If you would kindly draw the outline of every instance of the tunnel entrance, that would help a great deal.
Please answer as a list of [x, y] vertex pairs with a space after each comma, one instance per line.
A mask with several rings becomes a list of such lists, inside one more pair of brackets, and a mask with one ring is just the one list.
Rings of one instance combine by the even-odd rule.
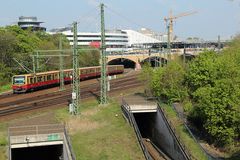
[[115, 59], [109, 62], [108, 61], [108, 65], [124, 65], [124, 68], [130, 68], [134, 69], [135, 67], [135, 62], [128, 59], [122, 58], [117, 58], [119, 59]]
[[63, 158], [63, 145], [50, 145], [48, 146], [40, 146], [36, 147], [18, 148], [12, 149], [12, 160], [62, 160]]
[[143, 138], [150, 138], [152, 134], [152, 130], [153, 126], [152, 126], [154, 122], [154, 118], [156, 115], [156, 113], [135, 113], [133, 114], [139, 129], [141, 134]]
[[148, 58], [142, 61], [141, 64], [148, 63], [152, 66], [150, 67], [160, 67], [161, 65], [161, 67], [165, 65], [166, 63], [167, 65], [167, 59], [159, 57], [151, 57], [149, 58]]

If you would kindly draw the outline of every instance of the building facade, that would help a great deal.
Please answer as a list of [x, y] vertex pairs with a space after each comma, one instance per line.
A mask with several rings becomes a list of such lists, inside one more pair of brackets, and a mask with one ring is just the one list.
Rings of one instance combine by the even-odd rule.
[[46, 31], [46, 28], [41, 26], [40, 24], [45, 22], [41, 22], [37, 20], [37, 17], [29, 17], [21, 16], [20, 18], [19, 16], [18, 26], [19, 26], [23, 29], [25, 30], [26, 29], [30, 28], [34, 31]]
[[[141, 48], [142, 47], [147, 44], [151, 45], [152, 44], [161, 43], [162, 41], [160, 40], [144, 34], [133, 30], [106, 30], [105, 35], [106, 52], [119, 52], [128, 51], [134, 49], [136, 46]], [[78, 39], [78, 45], [81, 46], [91, 46], [99, 48], [101, 45], [101, 33], [99, 32], [79, 32], [77, 33]], [[62, 28], [58, 29], [54, 29], [49, 33], [52, 34], [61, 33], [65, 35], [70, 42], [70, 45], [73, 45], [73, 32], [70, 30], [65, 31], [64, 32]]]

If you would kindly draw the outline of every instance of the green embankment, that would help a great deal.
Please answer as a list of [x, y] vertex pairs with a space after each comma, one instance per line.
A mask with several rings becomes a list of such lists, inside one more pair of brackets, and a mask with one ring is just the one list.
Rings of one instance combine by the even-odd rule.
[[11, 89], [11, 84], [7, 84], [7, 85], [0, 86], [0, 93], [7, 91]]
[[142, 152], [139, 146], [134, 133], [133, 129], [127, 124], [122, 116], [119, 104], [115, 103], [110, 103], [107, 107], [100, 106], [96, 103], [91, 102], [81, 106], [81, 113], [78, 117], [70, 116], [67, 111], [62, 109], [57, 112], [56, 117], [59, 121], [64, 121], [67, 125], [69, 130], [74, 151], [78, 160], [91, 160], [95, 159], [102, 160], [100, 159], [107, 160], [139, 160], [144, 159]]
[[5, 123], [1, 123], [0, 126], [0, 160], [6, 160], [7, 158], [7, 128]]
[[181, 142], [186, 148], [186, 149], [193, 157], [193, 158], [201, 160], [208, 160], [207, 156], [204, 153], [201, 149], [199, 145], [193, 139], [185, 128], [182, 121], [179, 119], [176, 113], [173, 108], [168, 105], [164, 104], [161, 104], [161, 106], [166, 114], [168, 119], [171, 123], [172, 125], [175, 129], [175, 131]]

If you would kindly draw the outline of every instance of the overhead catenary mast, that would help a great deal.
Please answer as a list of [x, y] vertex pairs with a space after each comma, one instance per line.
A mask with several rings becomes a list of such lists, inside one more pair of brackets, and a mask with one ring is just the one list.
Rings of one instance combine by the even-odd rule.
[[73, 63], [72, 86], [72, 101], [73, 109], [72, 114], [76, 115], [79, 114], [79, 109], [80, 93], [80, 86], [79, 88], [80, 83], [79, 78], [79, 66], [78, 68], [79, 59], [78, 61], [79, 56], [77, 48], [78, 43], [77, 38], [77, 22], [74, 22], [73, 25]]
[[103, 105], [107, 104], [107, 72], [106, 57], [106, 53], [105, 36], [105, 31], [104, 14], [104, 4], [102, 3], [100, 4], [101, 12], [101, 57], [100, 61], [101, 65], [101, 87], [100, 100], [100, 104]]

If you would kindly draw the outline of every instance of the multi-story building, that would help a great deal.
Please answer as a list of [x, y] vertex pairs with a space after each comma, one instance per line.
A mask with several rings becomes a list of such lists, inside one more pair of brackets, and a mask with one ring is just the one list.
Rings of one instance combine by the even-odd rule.
[[46, 28], [39, 25], [42, 23], [43, 23], [45, 22], [41, 22], [37, 20], [37, 17], [28, 17], [22, 16], [20, 17], [19, 18], [18, 24], [22, 29], [26, 29], [30, 28], [34, 31], [46, 31]]
[[[131, 49], [134, 49], [136, 46], [141, 48], [142, 47], [151, 46], [152, 44], [161, 43], [162, 41], [158, 39], [152, 37], [133, 30], [106, 30], [105, 35], [106, 51], [111, 52], [127, 51]], [[89, 46], [100, 47], [101, 43], [101, 33], [99, 32], [79, 32], [77, 33], [78, 39], [78, 45], [81, 46]], [[70, 42], [70, 45], [73, 45], [73, 32], [70, 30], [64, 31], [64, 28], [58, 28], [60, 29], [56, 29], [50, 30], [53, 32], [49, 32], [50, 34], [61, 33], [65, 35]]]
[[[125, 51], [127, 50], [128, 42], [128, 37], [127, 33], [121, 30], [106, 30], [105, 37], [106, 50], [110, 52], [121, 51]], [[99, 47], [101, 42], [101, 33], [99, 32], [94, 32], [96, 33], [90, 32], [79, 32], [77, 33], [78, 39], [78, 45], [81, 46], [94, 46]], [[66, 35], [67, 39], [70, 41], [70, 45], [73, 45], [73, 32], [69, 31], [63, 31], [62, 34]]]

